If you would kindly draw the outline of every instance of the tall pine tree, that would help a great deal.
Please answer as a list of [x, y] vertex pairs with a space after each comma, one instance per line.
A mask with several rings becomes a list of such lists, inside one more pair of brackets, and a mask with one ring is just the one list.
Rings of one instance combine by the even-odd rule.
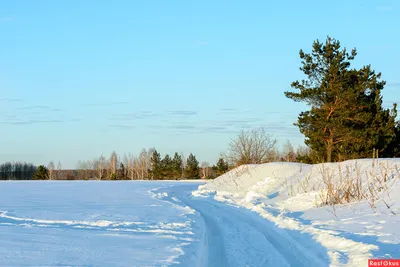
[[162, 173], [161, 178], [166, 179], [172, 179], [173, 177], [173, 168], [172, 161], [169, 155], [167, 154], [166, 154], [161, 163], [162, 167]]
[[299, 102], [306, 102], [312, 109], [300, 113], [296, 124], [305, 136], [305, 142], [312, 150], [315, 157], [314, 161], [335, 161], [358, 157], [366, 157], [370, 155], [373, 148], [378, 149], [381, 155], [387, 155], [395, 137], [395, 120], [396, 106], [391, 110], [383, 109], [381, 92], [386, 82], [380, 80], [381, 74], [376, 72], [368, 65], [358, 70], [350, 68], [350, 62], [358, 55], [355, 48], [349, 54], [346, 49], [341, 47], [340, 42], [329, 36], [324, 44], [318, 41], [313, 42], [312, 52], [307, 54], [300, 50], [300, 55], [302, 66], [300, 70], [306, 75], [307, 79], [293, 82], [291, 86], [300, 92], [285, 92], [286, 97]]
[[154, 151], [150, 159], [150, 164], [151, 170], [150, 168], [149, 172], [151, 179], [160, 179], [162, 175], [162, 165], [160, 152], [159, 154], [156, 149]]
[[199, 163], [196, 158], [191, 152], [190, 155], [188, 157], [186, 164], [185, 173], [185, 177], [188, 179], [200, 179], [200, 172]]
[[220, 176], [227, 172], [229, 170], [229, 166], [227, 162], [224, 162], [226, 161], [222, 158], [219, 158], [218, 162], [217, 163], [217, 164], [214, 169], [216, 172], [217, 176]]
[[175, 179], [177, 179], [181, 178], [182, 174], [183, 165], [183, 161], [181, 155], [179, 155], [176, 151], [172, 160], [172, 166], [173, 178]]
[[49, 178], [49, 174], [48, 169], [43, 165], [38, 166], [38, 167], [33, 175], [33, 178], [31, 179], [38, 180], [48, 180]]

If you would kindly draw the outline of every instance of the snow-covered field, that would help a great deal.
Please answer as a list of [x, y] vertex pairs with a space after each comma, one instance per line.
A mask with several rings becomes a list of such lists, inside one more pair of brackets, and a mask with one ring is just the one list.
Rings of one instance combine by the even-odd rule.
[[[399, 159], [385, 160], [365, 160], [349, 161], [338, 164], [308, 165], [293, 163], [273, 163], [243, 166], [209, 182], [80, 181], [10, 181], [0, 182], [0, 266], [211, 266], [367, 266], [368, 258], [400, 258], [400, 190]], [[366, 197], [341, 204], [325, 206], [321, 204], [327, 201], [327, 179], [334, 184], [348, 185], [349, 179], [357, 181], [358, 186], [351, 189]], [[338, 195], [345, 195], [342, 187], [333, 189], [338, 191]]]
[[175, 264], [182, 253], [182, 248], [196, 238], [192, 230], [189, 216], [193, 211], [189, 208], [182, 207], [158, 199], [155, 190], [179, 184], [186, 191], [194, 190], [200, 183], [154, 182], [123, 182], [71, 181], [67, 182], [57, 181], [6, 181], [0, 183], [0, 266], [159, 266]]

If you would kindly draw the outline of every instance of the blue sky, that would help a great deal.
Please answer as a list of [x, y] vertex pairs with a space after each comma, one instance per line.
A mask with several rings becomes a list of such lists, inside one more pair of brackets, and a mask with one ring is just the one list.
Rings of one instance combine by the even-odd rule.
[[156, 147], [162, 154], [178, 151], [187, 155], [192, 151], [199, 160], [214, 163], [240, 129], [251, 126], [266, 126], [282, 145], [288, 139], [295, 145], [301, 144], [304, 138], [292, 124], [304, 106], [286, 99], [283, 93], [290, 88], [291, 82], [303, 77], [300, 71], [299, 48], [309, 52], [314, 39], [324, 40], [329, 35], [340, 40], [342, 45], [350, 49], [356, 46], [358, 53], [354, 66], [369, 64], [388, 82], [383, 94], [386, 106], [400, 101], [400, 36], [397, 29], [400, 24], [400, 1], [393, 0], [371, 1], [364, 0], [344, 1], [258, 1], [218, 0], [146, 1], [124, 0], [112, 1], [90, 0], [0, 0], [0, 161], [28, 161], [37, 164], [46, 164], [50, 161], [61, 162], [65, 168], [75, 167], [78, 160], [92, 159], [101, 154], [108, 156], [114, 149], [120, 155], [131, 152], [138, 154], [142, 148]]

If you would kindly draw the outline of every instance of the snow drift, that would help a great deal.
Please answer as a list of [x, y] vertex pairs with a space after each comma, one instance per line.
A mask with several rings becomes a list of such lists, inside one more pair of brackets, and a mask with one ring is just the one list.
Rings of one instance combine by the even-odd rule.
[[400, 197], [398, 193], [400, 188], [400, 159], [364, 159], [335, 163], [311, 165], [296, 163], [269, 163], [258, 165], [245, 165], [237, 168], [199, 187], [192, 195], [197, 197], [214, 195], [215, 199], [226, 203], [240, 206], [253, 210], [282, 228], [296, 230], [311, 234], [315, 240], [327, 248], [332, 266], [366, 266], [368, 258], [400, 258]]

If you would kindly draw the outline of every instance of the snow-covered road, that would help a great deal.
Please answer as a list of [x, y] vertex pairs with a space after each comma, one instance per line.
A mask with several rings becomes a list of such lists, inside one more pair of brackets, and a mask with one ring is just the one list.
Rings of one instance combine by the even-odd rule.
[[197, 244], [204, 247], [198, 249], [202, 254], [198, 255], [189, 262], [182, 261], [178, 266], [192, 266], [195, 264], [199, 266], [308, 266], [329, 266], [329, 258], [326, 249], [314, 240], [309, 235], [298, 232], [281, 229], [271, 222], [262, 218], [256, 213], [251, 211], [215, 201], [212, 197], [193, 197], [190, 190], [185, 187], [175, 186], [167, 189], [161, 189], [168, 194], [163, 194], [162, 199], [173, 202], [177, 205], [186, 205], [196, 211], [200, 216], [202, 221], [195, 221], [194, 224], [202, 224], [204, 221], [205, 231], [203, 240]]

